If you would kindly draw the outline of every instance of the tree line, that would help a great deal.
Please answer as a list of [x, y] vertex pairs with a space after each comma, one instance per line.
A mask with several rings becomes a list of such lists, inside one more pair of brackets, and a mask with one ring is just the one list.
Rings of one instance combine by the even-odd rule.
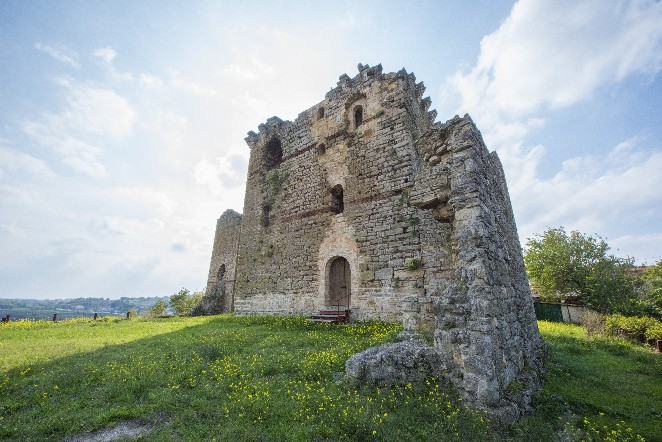
[[164, 299], [159, 299], [149, 311], [150, 315], [155, 317], [167, 315], [169, 306], [175, 315], [184, 316], [188, 316], [195, 307], [200, 304], [204, 294], [203, 292], [199, 291], [191, 293], [187, 288], [182, 288], [180, 291], [170, 296], [167, 303]]
[[573, 230], [568, 234], [563, 227], [548, 229], [543, 233], [528, 239], [524, 251], [524, 259], [528, 276], [533, 290], [539, 292], [542, 301], [561, 301], [570, 302], [585, 306], [604, 314], [620, 314], [634, 316], [647, 316], [662, 318], [662, 260], [645, 269], [635, 266], [634, 258], [620, 258], [609, 253], [610, 248], [606, 241], [598, 235], [592, 236]]

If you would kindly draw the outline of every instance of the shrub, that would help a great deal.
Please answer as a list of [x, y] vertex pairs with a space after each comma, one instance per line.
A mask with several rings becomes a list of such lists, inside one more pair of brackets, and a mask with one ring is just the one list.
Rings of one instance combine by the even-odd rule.
[[662, 326], [662, 323], [650, 317], [629, 317], [621, 315], [610, 315], [605, 318], [605, 329], [608, 334], [616, 336], [621, 336], [636, 340], [641, 335], [647, 335], [649, 329], [657, 330], [657, 328]]
[[182, 316], [188, 316], [195, 307], [200, 304], [203, 296], [203, 292], [195, 292], [191, 295], [189, 290], [183, 287], [179, 292], [170, 296], [169, 301], [172, 308], [175, 312], [175, 314]]
[[651, 340], [662, 340], [662, 322], [658, 322], [647, 329], [645, 333], [646, 339]]
[[585, 309], [579, 316], [579, 321], [580, 325], [584, 327], [588, 336], [601, 335], [605, 333], [605, 317], [597, 312], [589, 309]]
[[157, 301], [157, 302], [149, 311], [150, 316], [156, 317], [165, 315], [167, 310], [167, 305], [164, 300], [161, 299]]

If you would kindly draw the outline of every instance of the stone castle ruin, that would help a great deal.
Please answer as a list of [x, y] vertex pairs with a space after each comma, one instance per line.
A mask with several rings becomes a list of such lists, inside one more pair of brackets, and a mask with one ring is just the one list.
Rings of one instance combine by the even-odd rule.
[[426, 87], [405, 70], [384, 74], [381, 66], [358, 65], [359, 74], [352, 78], [344, 74], [321, 102], [300, 114], [294, 122], [272, 117], [245, 139], [251, 150], [243, 215], [227, 210], [218, 220], [205, 299], [199, 308], [209, 313], [308, 315], [339, 305], [350, 311], [350, 320], [378, 319], [403, 322], [406, 330], [434, 336], [434, 350], [444, 361], [445, 375], [472, 404], [516, 415], [529, 406], [531, 393], [540, 389], [543, 345], [537, 327], [515, 223], [502, 166], [495, 152], [488, 152], [481, 135], [469, 116], [453, 118], [445, 123], [435, 123], [436, 111], [430, 111], [431, 98], [422, 98]]

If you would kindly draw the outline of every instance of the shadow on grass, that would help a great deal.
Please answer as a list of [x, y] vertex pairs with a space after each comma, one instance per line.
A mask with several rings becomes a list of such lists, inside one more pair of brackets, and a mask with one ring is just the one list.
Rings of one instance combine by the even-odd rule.
[[[175, 411], [185, 397], [177, 392], [185, 378], [194, 375], [192, 359], [215, 358], [225, 352], [236, 351], [242, 340], [237, 330], [246, 327], [223, 318], [206, 323], [117, 345], [105, 345], [96, 349], [54, 359], [48, 362], [19, 367], [8, 371], [4, 377], [0, 398], [1, 415], [0, 436], [25, 440], [47, 440], [82, 431], [94, 430], [125, 419], [140, 418], [148, 420], [162, 411]], [[212, 349], [212, 341], [224, 340], [223, 345], [200, 354], [199, 349]], [[122, 324], [108, 324], [117, 327], [120, 334]], [[44, 339], [48, 340], [48, 330], [44, 330]]]
[[[0, 377], [0, 440], [60, 440], [65, 436], [107, 428], [120, 421], [137, 420], [156, 425], [150, 440], [209, 440], [213, 437], [232, 436], [232, 440], [413, 440], [428, 437], [450, 440], [486, 440], [487, 434], [480, 415], [463, 411], [451, 397], [432, 384], [381, 391], [377, 389], [350, 390], [334, 381], [334, 374], [343, 370], [345, 360], [353, 353], [393, 338], [398, 327], [377, 324], [337, 327], [309, 324], [299, 319], [235, 317], [220, 317], [204, 323], [118, 345], [111, 345], [45, 362], [13, 369]], [[123, 326], [119, 324], [116, 331], [121, 334]], [[403, 437], [405, 431], [412, 435]]]

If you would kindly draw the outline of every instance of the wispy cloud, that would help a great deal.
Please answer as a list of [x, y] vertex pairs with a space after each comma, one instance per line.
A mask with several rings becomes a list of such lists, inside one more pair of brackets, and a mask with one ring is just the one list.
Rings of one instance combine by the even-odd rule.
[[460, 96], [459, 113], [470, 112], [484, 133], [488, 145], [498, 151], [505, 168], [523, 238], [560, 224], [593, 232], [614, 224], [616, 218], [636, 224], [638, 217], [659, 216], [662, 199], [658, 191], [662, 186], [662, 154], [637, 148], [638, 140], [634, 137], [612, 148], [605, 146], [606, 155], [585, 155], [567, 159], [550, 179], [543, 179], [539, 172], [548, 150], [542, 145], [529, 145], [526, 140], [531, 130], [545, 125], [545, 111], [568, 107], [590, 99], [598, 89], [621, 82], [634, 75], [652, 76], [662, 70], [662, 3], [647, 1], [621, 1], [608, 4], [598, 0], [590, 1], [520, 0], [514, 6], [510, 15], [496, 31], [484, 37], [476, 64], [467, 71], [458, 71], [446, 80], [441, 94]]
[[56, 122], [57, 118], [46, 118], [44, 122], [37, 122], [27, 121], [23, 123], [23, 131], [30, 136], [41, 145], [50, 149], [60, 156], [61, 162], [77, 172], [91, 177], [104, 178], [107, 176], [106, 168], [97, 160], [97, 155], [101, 153], [102, 149], [98, 147], [87, 143], [61, 130]]
[[64, 45], [58, 45], [54, 46], [46, 45], [40, 43], [36, 43], [35, 48], [49, 55], [56, 60], [67, 64], [75, 68], [80, 68], [81, 66], [78, 60], [78, 56], [76, 52]]
[[55, 177], [54, 173], [43, 160], [32, 156], [28, 154], [10, 149], [8, 144], [0, 140], [0, 172], [21, 174], [24, 178], [26, 175], [37, 176]]
[[60, 112], [49, 116], [53, 124], [56, 124], [82, 132], [92, 133], [108, 137], [120, 138], [126, 136], [131, 132], [136, 116], [136, 112], [127, 100], [109, 88], [79, 83], [69, 78], [61, 77], [58, 82], [64, 87], [66, 96], [66, 107]]
[[589, 98], [597, 88], [620, 81], [632, 74], [656, 74], [662, 67], [662, 3], [646, 1], [623, 1], [607, 4], [600, 0], [584, 1], [521, 0], [513, 6], [511, 14], [495, 32], [483, 38], [479, 57], [475, 66], [468, 72], [458, 72], [447, 81], [461, 94], [462, 102], [461, 108], [471, 110], [489, 123], [529, 114], [545, 106], [556, 108], [568, 106]]
[[98, 58], [101, 62], [107, 69], [113, 79], [117, 81], [133, 81], [134, 78], [132, 73], [126, 72], [119, 72], [115, 67], [113, 63], [118, 54], [112, 47], [102, 47], [96, 49], [93, 53], [94, 56]]
[[163, 81], [159, 78], [151, 74], [141, 73], [139, 77], [139, 84], [148, 88], [158, 89], [163, 86]]
[[213, 194], [219, 196], [231, 189], [236, 188], [244, 184], [247, 171], [248, 161], [242, 156], [234, 154], [221, 157], [215, 161], [211, 162], [204, 158], [195, 165], [193, 175], [196, 183], [206, 189]]
[[170, 70], [171, 79], [170, 84], [175, 87], [181, 89], [198, 96], [214, 96], [218, 93], [212, 88], [208, 86], [203, 85], [199, 83], [186, 80], [175, 70]]
[[523, 213], [523, 231], [530, 233], [539, 230], [541, 226], [555, 226], [563, 224], [584, 229], [590, 232], [598, 232], [604, 229], [607, 224], [622, 223], [626, 225], [635, 225], [639, 222], [649, 221], [654, 222], [662, 205], [662, 195], [659, 191], [662, 186], [662, 152], [648, 153], [638, 149], [629, 140], [616, 146], [606, 155], [590, 155], [571, 158], [563, 162], [562, 168], [550, 179], [545, 180], [536, 176], [528, 180], [526, 189], [518, 189], [518, 199], [526, 204], [522, 209]]
[[240, 54], [235, 59], [224, 71], [236, 78], [241, 80], [254, 81], [273, 76], [275, 72], [274, 67], [267, 65], [254, 56], [247, 56], [244, 54]]
[[120, 139], [130, 134], [135, 118], [135, 112], [128, 102], [111, 90], [78, 83], [71, 79], [62, 77], [57, 81], [65, 90], [66, 104], [61, 111], [54, 113], [45, 113], [40, 119], [33, 121], [25, 121], [22, 125], [23, 131], [40, 144], [56, 152], [61, 158], [62, 163], [83, 174], [94, 177], [107, 177], [107, 170], [97, 157], [104, 151], [101, 145], [107, 143], [109, 139]]

